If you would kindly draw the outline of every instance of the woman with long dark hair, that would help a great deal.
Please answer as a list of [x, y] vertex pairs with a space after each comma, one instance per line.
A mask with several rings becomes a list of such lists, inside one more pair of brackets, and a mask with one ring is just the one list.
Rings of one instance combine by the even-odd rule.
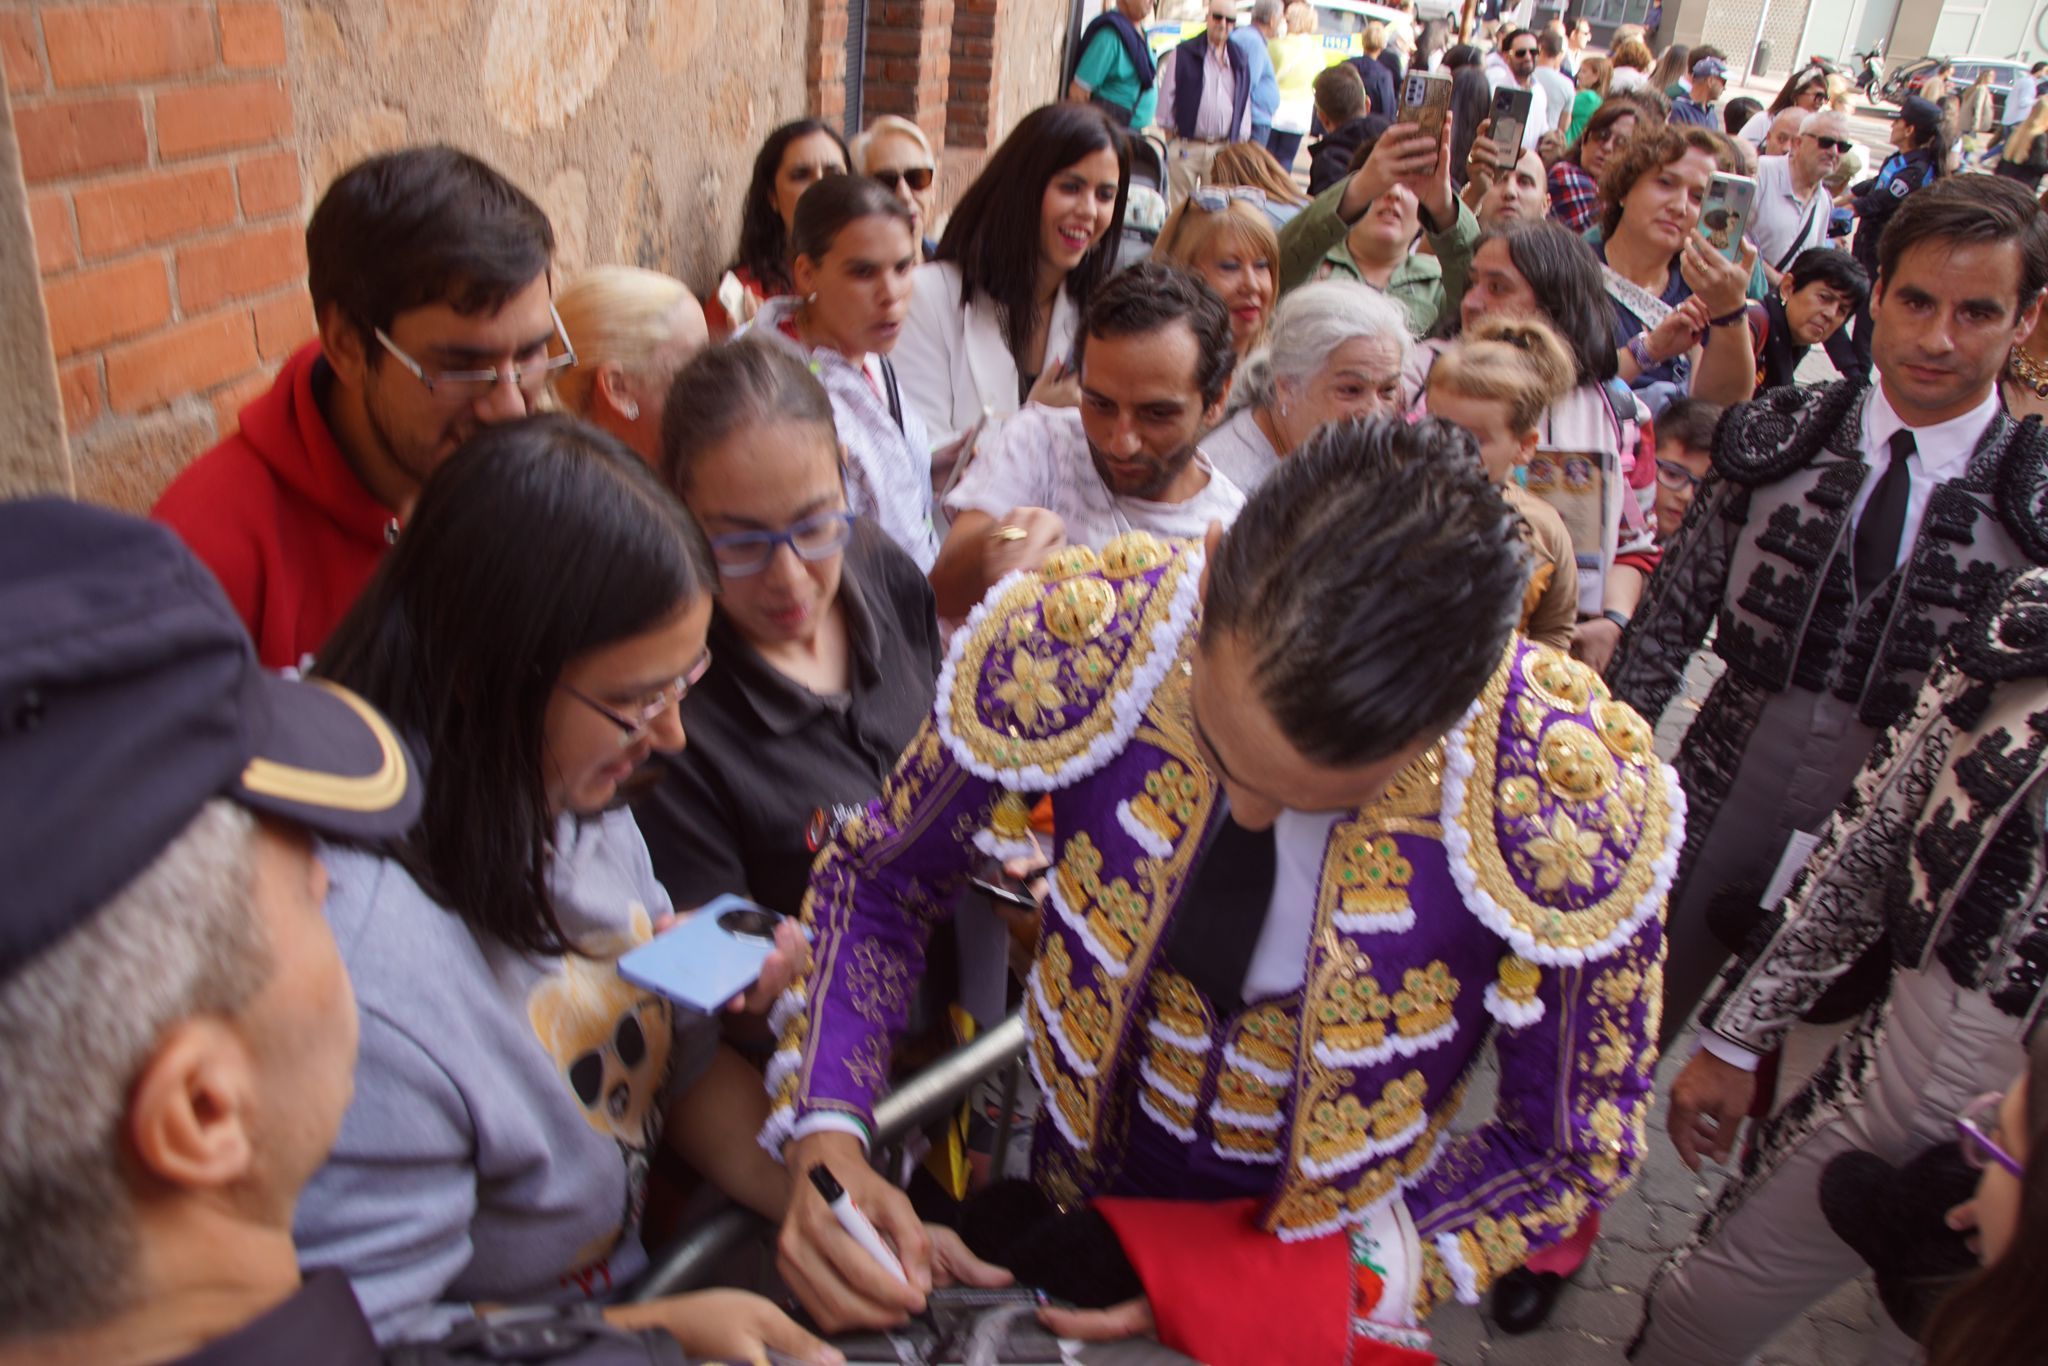
[[1411, 354], [1403, 376], [1404, 401], [1413, 416], [1424, 414], [1428, 377], [1437, 359], [1462, 332], [1487, 317], [1536, 318], [1547, 323], [1572, 353], [1575, 385], [1541, 417], [1532, 489], [1548, 469], [1561, 474], [1569, 457], [1585, 457], [1597, 487], [1560, 488], [1558, 502], [1577, 501], [1599, 513], [1572, 521], [1587, 542], [1579, 547], [1579, 623], [1573, 648], [1590, 660], [1604, 663], [1621, 631], [1607, 611], [1627, 618], [1640, 595], [1645, 570], [1654, 565], [1654, 537], [1636, 487], [1649, 481], [1634, 475], [1633, 456], [1646, 412], [1625, 385], [1617, 382], [1612, 317], [1602, 290], [1599, 260], [1584, 240], [1552, 221], [1538, 223], [1509, 222], [1483, 236], [1473, 258], [1469, 285], [1449, 335], [1421, 343]]
[[1786, 109], [1796, 107], [1811, 113], [1826, 107], [1829, 93], [1827, 72], [1821, 67], [1809, 65], [1793, 72], [1787, 79], [1769, 106], [1738, 126], [1737, 136], [1760, 148], [1775, 118]]
[[2048, 1283], [2048, 1163], [2033, 1163], [2032, 1154], [2048, 1142], [2048, 1034], [2037, 1033], [2029, 1048], [2028, 1065], [2005, 1094], [1968, 1119], [1963, 1147], [1983, 1170], [1975, 1197], [1950, 1215], [1952, 1225], [1974, 1229], [1984, 1267], [1943, 1303], [1927, 1330], [1928, 1366], [2033, 1366], [2041, 1360], [2048, 1333], [2042, 1290]]
[[1066, 371], [1078, 320], [1092, 292], [1113, 272], [1129, 184], [1130, 158], [1127, 138], [1099, 108], [1069, 102], [1044, 106], [1027, 115], [1000, 145], [954, 209], [934, 260], [919, 269], [898, 353], [903, 387], [942, 449], [982, 420], [1012, 414], [1027, 400], [1069, 405], [1079, 402], [1074, 377]]
[[920, 255], [911, 212], [879, 180], [840, 176], [812, 187], [798, 204], [792, 246], [798, 293], [766, 302], [751, 331], [802, 356], [830, 397], [844, 459], [847, 494], [852, 511], [872, 520], [925, 571], [937, 557], [929, 442], [925, 427], [890, 357], [901, 334]]
[[[333, 1152], [298, 1204], [295, 1238], [308, 1263], [343, 1270], [383, 1340], [436, 1336], [482, 1303], [513, 1305], [580, 1296], [601, 1303], [645, 1266], [639, 1226], [652, 1150], [663, 1141], [731, 1197], [774, 1219], [788, 1201], [788, 1176], [750, 1141], [767, 1110], [756, 1073], [721, 1045], [705, 1016], [685, 1023], [664, 999], [621, 979], [615, 960], [662, 928], [671, 909], [619, 790], [652, 755], [684, 747], [678, 703], [705, 675], [715, 570], [701, 532], [645, 463], [615, 439], [564, 415], [481, 429], [428, 482], [404, 535], [322, 653], [317, 671], [373, 701], [424, 757], [425, 801], [416, 830], [383, 853], [329, 850], [328, 916], [362, 1011], [354, 1096]], [[712, 1292], [606, 1309], [615, 1322], [668, 1328], [692, 1355], [751, 1359], [778, 1342], [815, 1360], [823, 1348], [757, 1296]], [[786, 931], [755, 1004], [786, 983], [803, 941]]]
[[789, 293], [796, 287], [790, 273], [789, 239], [797, 203], [809, 186], [825, 176], [846, 174], [851, 164], [847, 147], [838, 130], [818, 119], [799, 119], [773, 129], [757, 154], [747, 192], [736, 256], [704, 309], [713, 342], [722, 341], [753, 317], [764, 300]]

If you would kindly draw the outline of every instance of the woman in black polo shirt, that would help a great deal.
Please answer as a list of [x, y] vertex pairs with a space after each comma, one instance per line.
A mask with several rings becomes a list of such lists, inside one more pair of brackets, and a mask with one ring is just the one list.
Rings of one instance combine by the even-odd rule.
[[874, 526], [848, 512], [832, 406], [823, 388], [800, 359], [768, 340], [749, 338], [701, 353], [678, 374], [668, 395], [662, 441], [662, 471], [709, 537], [721, 583], [708, 643], [718, 665], [684, 703], [690, 746], [659, 763], [659, 784], [636, 800], [635, 811], [659, 876], [678, 908], [694, 907], [721, 893], [739, 893], [783, 914], [797, 913], [814, 856], [846, 816], [872, 799], [932, 706], [942, 645], [929, 586], [910, 558]]

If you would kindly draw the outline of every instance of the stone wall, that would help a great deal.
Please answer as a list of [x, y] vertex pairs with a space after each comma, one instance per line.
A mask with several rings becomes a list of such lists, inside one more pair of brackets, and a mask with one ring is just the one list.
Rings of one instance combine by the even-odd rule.
[[[141, 510], [191, 457], [233, 429], [239, 411], [313, 329], [304, 283], [303, 222], [326, 184], [360, 157], [413, 142], [446, 141], [487, 159], [546, 207], [558, 235], [560, 273], [607, 261], [667, 270], [706, 295], [733, 249], [752, 156], [771, 127], [807, 112], [839, 123], [845, 112], [847, 0], [3, 0], [0, 34], [66, 426], [81, 495]], [[1018, 118], [1056, 95], [1070, 0], [870, 0], [866, 78], [868, 113], [902, 112], [942, 142], [940, 204], [949, 205]]]

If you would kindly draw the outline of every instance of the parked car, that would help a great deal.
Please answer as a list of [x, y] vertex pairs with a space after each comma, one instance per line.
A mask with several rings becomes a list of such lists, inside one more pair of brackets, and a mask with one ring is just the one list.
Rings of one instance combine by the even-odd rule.
[[[2028, 69], [2028, 64], [2005, 57], [1972, 56], [1948, 59], [1953, 65], [1951, 80], [1953, 91], [1958, 94], [1973, 83], [1981, 71], [1988, 68], [1992, 71], [1994, 121], [2002, 121], [2006, 97], [2014, 77]], [[1924, 82], [1931, 77], [1944, 58], [1924, 57], [1900, 65], [1886, 77], [1878, 92], [1879, 98], [1895, 106], [1909, 95], [1918, 94]]]
[[[1412, 51], [1416, 29], [1409, 17], [1397, 9], [1363, 0], [1311, 0], [1318, 19], [1317, 35], [1324, 49], [1327, 65], [1332, 66], [1363, 55], [1359, 36], [1368, 20], [1378, 20], [1386, 26], [1389, 41], [1406, 51]], [[1146, 26], [1147, 43], [1157, 55], [1206, 30], [1205, 8], [1197, 8], [1192, 17], [1181, 19], [1159, 18]], [[1243, 0], [1237, 5], [1239, 26], [1248, 22], [1250, 0]], [[1419, 14], [1429, 9], [1429, 3], [1418, 3]]]

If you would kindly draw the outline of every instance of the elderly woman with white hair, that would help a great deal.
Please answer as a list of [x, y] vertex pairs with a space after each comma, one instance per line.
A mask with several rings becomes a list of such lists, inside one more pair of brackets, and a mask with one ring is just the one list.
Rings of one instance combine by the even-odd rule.
[[1232, 391], [1233, 414], [1199, 442], [1202, 453], [1238, 487], [1249, 493], [1320, 426], [1340, 419], [1398, 414], [1401, 407], [1401, 378], [1410, 343], [1403, 310], [1383, 293], [1355, 281], [1332, 280], [1305, 285], [1281, 298], [1265, 345], [1244, 362]]
[[555, 373], [550, 383], [554, 398], [562, 409], [614, 435], [651, 464], [658, 464], [662, 415], [669, 384], [681, 367], [709, 342], [703, 307], [684, 284], [663, 273], [627, 266], [609, 265], [592, 268], [579, 275], [557, 296], [556, 307], [576, 355], [576, 364]]
[[897, 115], [887, 114], [876, 117], [851, 143], [850, 152], [855, 172], [880, 181], [909, 209], [913, 217], [913, 235], [922, 247], [921, 260], [931, 260], [937, 248], [931, 232], [936, 179], [936, 158], [928, 137], [916, 123]]

